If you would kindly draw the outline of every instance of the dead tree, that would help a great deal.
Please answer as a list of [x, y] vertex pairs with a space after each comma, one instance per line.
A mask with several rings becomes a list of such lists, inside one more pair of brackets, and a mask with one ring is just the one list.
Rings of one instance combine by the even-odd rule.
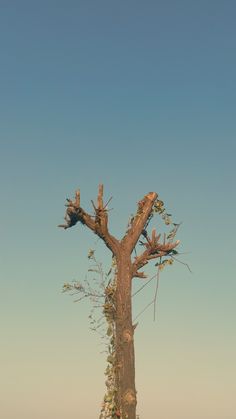
[[[157, 235], [155, 229], [152, 232], [151, 237], [149, 237], [146, 228], [153, 211], [153, 207], [157, 201], [157, 193], [149, 192], [138, 204], [136, 215], [133, 217], [124, 237], [120, 241], [111, 235], [108, 228], [108, 213], [107, 204], [104, 205], [103, 198], [103, 185], [99, 185], [97, 205], [92, 201], [95, 214], [93, 216], [84, 211], [80, 204], [80, 191], [76, 191], [75, 200], [68, 200], [65, 219], [66, 223], [59, 226], [65, 229], [69, 228], [80, 222], [85, 225], [101, 238], [112, 253], [116, 260], [117, 268], [117, 279], [115, 297], [115, 314], [114, 318], [115, 328], [115, 379], [117, 391], [116, 398], [116, 412], [114, 417], [122, 419], [136, 419], [136, 403], [137, 405], [135, 382], [134, 331], [135, 327], [132, 322], [132, 301], [131, 297], [132, 281], [133, 277], [146, 278], [144, 273], [139, 270], [152, 259], [160, 258], [170, 254], [179, 243], [179, 241], [160, 242], [160, 235]], [[141, 235], [145, 240], [143, 253], [133, 258], [131, 255]]]

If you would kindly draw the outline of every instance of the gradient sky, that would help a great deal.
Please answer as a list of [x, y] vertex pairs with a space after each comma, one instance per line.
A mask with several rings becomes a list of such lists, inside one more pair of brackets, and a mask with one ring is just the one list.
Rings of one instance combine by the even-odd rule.
[[[65, 197], [72, 197], [76, 188], [81, 188], [82, 207], [91, 212], [91, 199], [95, 199], [99, 182], [104, 182], [105, 198], [113, 197], [110, 223], [111, 233], [122, 238], [130, 214], [135, 211], [137, 202], [149, 191], [156, 191], [176, 221], [184, 221], [178, 236], [181, 241], [182, 260], [191, 266], [193, 274], [183, 265], [177, 263], [163, 271], [158, 294], [157, 320], [153, 323], [153, 309], [149, 309], [140, 317], [135, 336], [136, 354], [136, 382], [140, 419], [236, 419], [235, 386], [235, 314], [235, 215], [236, 209], [235, 186], [235, 133], [236, 87], [235, 25], [236, 3], [229, 0], [101, 1], [15, 1], [0, 0], [0, 7], [0, 122], [1, 242], [0, 257], [1, 291], [0, 296], [1, 346], [0, 411], [3, 419], [98, 419], [100, 406], [105, 391], [103, 374], [106, 364], [99, 336], [89, 330], [88, 316], [90, 312], [90, 302], [74, 304], [72, 298], [61, 293], [62, 283], [75, 279], [84, 279], [88, 266], [87, 251], [95, 246], [96, 237], [82, 226], [64, 232], [56, 227], [63, 221]], [[154, 288], [150, 285], [134, 302], [134, 315], [152, 299]], [[98, 253], [108, 265], [110, 254], [102, 244], [97, 244]], [[150, 265], [148, 272], [153, 273], [155, 268]], [[161, 222], [156, 218], [157, 231]]]

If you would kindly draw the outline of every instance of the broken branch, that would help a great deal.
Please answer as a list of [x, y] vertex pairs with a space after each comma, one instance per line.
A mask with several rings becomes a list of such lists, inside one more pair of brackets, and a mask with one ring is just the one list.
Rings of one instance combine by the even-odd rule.
[[73, 226], [78, 222], [80, 222], [88, 227], [103, 240], [109, 249], [115, 254], [117, 253], [118, 245], [119, 241], [109, 233], [108, 228], [108, 216], [107, 211], [103, 205], [103, 185], [100, 184], [98, 193], [97, 202], [97, 208], [92, 200], [95, 213], [95, 221], [92, 216], [85, 212], [80, 205], [80, 190], [76, 191], [74, 201], [67, 199], [68, 204], [66, 204], [67, 208], [65, 218], [66, 223], [58, 226], [65, 229], [69, 228]]

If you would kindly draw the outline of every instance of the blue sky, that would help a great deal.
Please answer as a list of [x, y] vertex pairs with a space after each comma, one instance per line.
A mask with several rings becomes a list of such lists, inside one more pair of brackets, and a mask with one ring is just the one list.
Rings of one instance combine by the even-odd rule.
[[[81, 1], [1, 2], [0, 25], [1, 62], [0, 75], [0, 180], [2, 201], [0, 230], [1, 322], [3, 371], [1, 375], [2, 388], [0, 399], [5, 419], [68, 419], [97, 417], [104, 390], [105, 357], [99, 353], [102, 349], [99, 338], [90, 331], [87, 317], [90, 310], [89, 303], [73, 304], [71, 299], [60, 292], [63, 283], [75, 278], [84, 278], [88, 267], [87, 250], [95, 245], [96, 237], [82, 226], [63, 232], [56, 227], [63, 219], [65, 198], [74, 194], [75, 189], [81, 188], [82, 207], [91, 212], [91, 200], [96, 198], [98, 184], [103, 182], [107, 199], [113, 195], [110, 227], [113, 234], [122, 238], [130, 214], [135, 211], [137, 202], [149, 191], [156, 191], [176, 221], [183, 221], [179, 236], [183, 260], [191, 266], [193, 275], [182, 265], [177, 263], [163, 272], [158, 295], [158, 319], [154, 324], [152, 309], [143, 313], [136, 331], [136, 381], [140, 418], [187, 419], [234, 419], [236, 415], [234, 391], [235, 363], [235, 264], [233, 252], [235, 241], [235, 118], [236, 98], [235, 17], [236, 7], [234, 1], [169, 1]], [[152, 299], [153, 288], [148, 288], [134, 303], [135, 314]], [[97, 244], [97, 252], [105, 264], [109, 264], [109, 253], [101, 244]]]

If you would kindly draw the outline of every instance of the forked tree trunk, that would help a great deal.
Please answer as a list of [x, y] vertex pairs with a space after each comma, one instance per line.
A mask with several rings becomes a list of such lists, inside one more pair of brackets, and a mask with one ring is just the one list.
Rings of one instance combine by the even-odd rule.
[[136, 419], [136, 406], [135, 371], [134, 342], [133, 336], [134, 334], [134, 329], [132, 325], [131, 289], [132, 283], [132, 268], [130, 255], [124, 251], [119, 254], [117, 261], [117, 274], [116, 301], [115, 331], [116, 335], [115, 341], [116, 353], [116, 370], [117, 403], [118, 410], [120, 410], [122, 419], [128, 418], [131, 419]]
[[[153, 192], [149, 192], [138, 204], [137, 213], [132, 219], [130, 226], [122, 240], [117, 239], [109, 233], [108, 226], [108, 217], [107, 204], [103, 205], [103, 185], [99, 185], [99, 189], [97, 203], [97, 207], [92, 200], [95, 213], [94, 217], [85, 212], [80, 205], [80, 191], [76, 192], [75, 200], [67, 200], [67, 209], [65, 219], [67, 223], [59, 226], [65, 229], [70, 228], [78, 222], [84, 224], [100, 237], [111, 251], [117, 262], [117, 280], [116, 285], [115, 308], [115, 379], [117, 391], [116, 397], [117, 417], [124, 419], [136, 419], [136, 407], [137, 401], [136, 397], [135, 380], [134, 335], [134, 328], [132, 324], [132, 313], [131, 300], [132, 278], [136, 277], [141, 278], [146, 278], [145, 273], [138, 271], [151, 260], [167, 255], [179, 244], [179, 240], [174, 243], [172, 241], [160, 243], [160, 233], [157, 237], [155, 229], [154, 229], [150, 238], [146, 231], [147, 224], [153, 210], [153, 206], [157, 203], [157, 194]], [[143, 253], [131, 260], [131, 254], [141, 234], [146, 241]]]

